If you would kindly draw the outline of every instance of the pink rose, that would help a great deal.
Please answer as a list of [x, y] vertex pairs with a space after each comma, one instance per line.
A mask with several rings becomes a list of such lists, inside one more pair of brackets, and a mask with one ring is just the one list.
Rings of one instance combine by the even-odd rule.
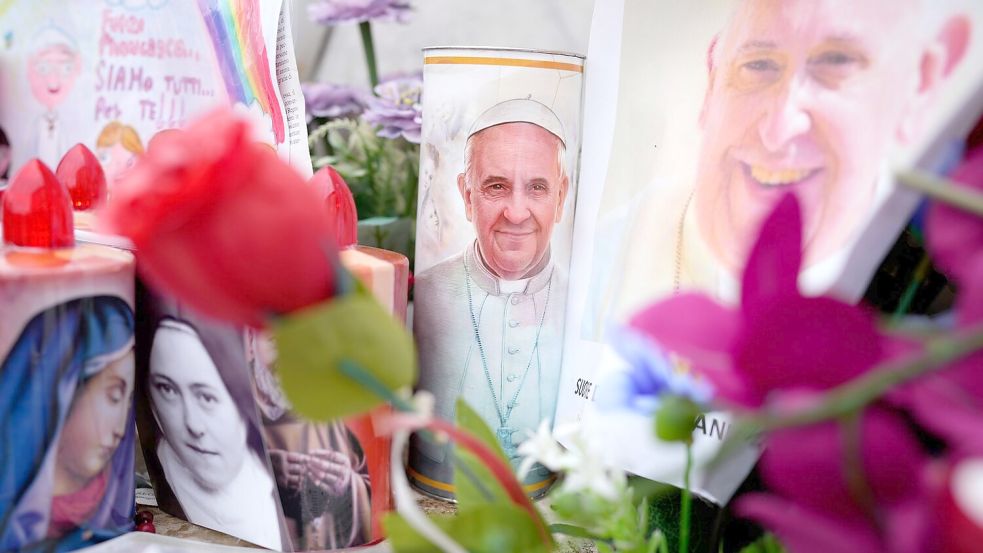
[[103, 216], [105, 230], [126, 236], [136, 245], [140, 272], [153, 284], [205, 314], [234, 323], [262, 326], [268, 316], [283, 314], [326, 300], [333, 294], [337, 246], [322, 200], [301, 176], [268, 146], [250, 141], [248, 124], [224, 107], [195, 121], [182, 132], [172, 133], [155, 142], [116, 188]]

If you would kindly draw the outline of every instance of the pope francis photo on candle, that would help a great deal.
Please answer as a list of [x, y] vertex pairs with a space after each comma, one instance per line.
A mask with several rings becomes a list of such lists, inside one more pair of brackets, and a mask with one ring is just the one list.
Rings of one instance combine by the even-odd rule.
[[[512, 99], [496, 104], [482, 113], [468, 129], [462, 170], [455, 180], [467, 221], [473, 226], [475, 239], [462, 251], [420, 273], [416, 279], [414, 325], [421, 361], [420, 388], [435, 394], [437, 415], [453, 419], [456, 399], [463, 398], [493, 430], [508, 458], [518, 463], [517, 445], [543, 420], [552, 420], [557, 392], [567, 277], [550, 252], [554, 227], [564, 221], [564, 205], [570, 186], [566, 161], [566, 140], [561, 122], [551, 108], [531, 99]], [[453, 456], [446, 445], [420, 439], [412, 450], [410, 475], [420, 488], [438, 494], [452, 492]], [[550, 475], [543, 468], [528, 475], [526, 485], [544, 482]]]

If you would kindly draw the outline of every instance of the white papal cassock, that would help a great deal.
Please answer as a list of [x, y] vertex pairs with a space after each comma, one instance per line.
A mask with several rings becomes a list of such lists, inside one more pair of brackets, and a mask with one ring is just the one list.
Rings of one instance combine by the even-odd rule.
[[[437, 415], [453, 420], [456, 399], [460, 396], [477, 411], [497, 436], [507, 454], [515, 464], [519, 461], [514, 448], [545, 419], [552, 421], [558, 389], [566, 293], [566, 276], [549, 260], [538, 274], [526, 279], [507, 281], [494, 276], [478, 257], [477, 244], [473, 243], [465, 251], [438, 264], [417, 276], [414, 295], [414, 331], [421, 361], [419, 388], [435, 394]], [[410, 475], [424, 490], [444, 496], [453, 474], [453, 459], [448, 446], [421, 439], [415, 442], [410, 461]], [[526, 485], [541, 483], [551, 476], [542, 468], [528, 475]]]

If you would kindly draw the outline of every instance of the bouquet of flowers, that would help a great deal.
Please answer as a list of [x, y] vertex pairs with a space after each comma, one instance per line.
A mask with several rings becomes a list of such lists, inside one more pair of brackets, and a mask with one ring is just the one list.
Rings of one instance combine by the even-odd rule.
[[[359, 25], [370, 83], [368, 89], [332, 83], [306, 83], [302, 85], [309, 124], [309, 141], [315, 168], [332, 165], [342, 176], [352, 189], [360, 219], [394, 218], [410, 220], [406, 233], [411, 233], [416, 212], [420, 150], [422, 77], [418, 74], [391, 76], [380, 81], [371, 26], [373, 21], [405, 22], [411, 9], [409, 3], [393, 0], [349, 1], [323, 0], [309, 5], [309, 16], [316, 22], [327, 25], [354, 23]], [[381, 224], [373, 227], [370, 237], [374, 245], [394, 247], [412, 259], [412, 239], [394, 243], [387, 241]]]

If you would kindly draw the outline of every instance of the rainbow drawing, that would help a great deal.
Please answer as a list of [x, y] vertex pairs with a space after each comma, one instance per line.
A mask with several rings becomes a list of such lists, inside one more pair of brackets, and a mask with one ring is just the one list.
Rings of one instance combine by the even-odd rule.
[[259, 0], [198, 0], [198, 4], [207, 29], [209, 33], [225, 86], [231, 101], [249, 106], [255, 101], [263, 111], [272, 118], [274, 136], [277, 144], [284, 143], [286, 135], [284, 119], [277, 98], [262, 30]]

